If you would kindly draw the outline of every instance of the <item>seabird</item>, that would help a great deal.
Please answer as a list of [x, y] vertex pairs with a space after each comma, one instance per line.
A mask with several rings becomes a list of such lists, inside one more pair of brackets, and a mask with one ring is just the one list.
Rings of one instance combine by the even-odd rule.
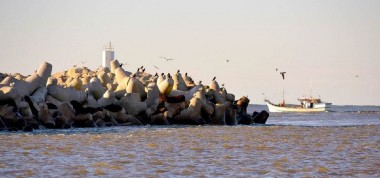
[[162, 58], [168, 61], [171, 60], [175, 60], [173, 59], [172, 59], [160, 56], [160, 58]]
[[278, 68], [276, 68], [276, 71], [278, 71]]
[[229, 61], [229, 59], [227, 59], [227, 64]]
[[155, 68], [159, 70], [160, 69], [156, 66], [154, 66]]
[[215, 81], [216, 77], [216, 76], [211, 80], [214, 81]]
[[285, 78], [285, 73], [287, 72], [280, 72], [280, 74], [282, 75], [283, 81]]
[[359, 77], [357, 74], [355, 77]]

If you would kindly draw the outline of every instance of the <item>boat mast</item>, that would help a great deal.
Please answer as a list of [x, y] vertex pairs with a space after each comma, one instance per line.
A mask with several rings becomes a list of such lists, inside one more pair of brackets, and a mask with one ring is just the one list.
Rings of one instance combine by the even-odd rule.
[[283, 90], [283, 98], [282, 105], [285, 106], [284, 93], [284, 88]]
[[312, 79], [310, 82], [310, 98], [314, 98], [312, 96]]

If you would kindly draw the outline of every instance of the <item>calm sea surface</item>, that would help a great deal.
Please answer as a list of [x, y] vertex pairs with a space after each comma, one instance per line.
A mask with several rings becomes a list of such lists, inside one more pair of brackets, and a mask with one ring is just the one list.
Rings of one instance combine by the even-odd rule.
[[[38, 130], [32, 133], [16, 132], [0, 132], [0, 177], [113, 177], [182, 177], [186, 176], [203, 177], [337, 177], [380, 177], [380, 106], [334, 106], [334, 112], [312, 114], [280, 113], [271, 113], [266, 125], [236, 126], [163, 126], [119, 127], [57, 130]], [[251, 105], [248, 111], [267, 109], [265, 106]]]

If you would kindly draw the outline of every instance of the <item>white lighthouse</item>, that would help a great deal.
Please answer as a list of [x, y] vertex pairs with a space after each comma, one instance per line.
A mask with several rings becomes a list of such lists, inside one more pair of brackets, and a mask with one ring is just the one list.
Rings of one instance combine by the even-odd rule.
[[111, 45], [111, 41], [109, 44], [109, 46], [105, 46], [105, 49], [103, 50], [102, 61], [102, 65], [103, 67], [107, 67], [110, 68], [110, 63], [113, 59], [114, 61], [114, 51]]

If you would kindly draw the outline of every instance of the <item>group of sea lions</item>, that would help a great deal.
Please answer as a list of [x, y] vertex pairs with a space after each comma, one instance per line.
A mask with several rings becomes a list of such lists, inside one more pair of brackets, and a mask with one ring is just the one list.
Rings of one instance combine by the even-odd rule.
[[82, 67], [74, 66], [68, 70], [51, 75], [52, 65], [46, 62], [41, 65], [32, 75], [26, 76], [19, 74], [6, 74], [0, 73], [0, 130], [19, 130], [30, 131], [41, 128], [101, 127], [110, 126], [142, 125], [193, 124], [206, 124], [229, 125], [259, 123], [264, 124], [269, 116], [267, 111], [256, 112], [251, 115], [247, 114], [247, 108], [250, 101], [245, 95], [236, 101], [233, 94], [227, 92], [226, 87], [220, 87], [214, 76], [210, 85], [203, 85], [202, 82], [195, 83], [190, 76], [181, 74], [179, 70], [173, 74], [158, 74], [152, 75], [146, 72], [142, 65], [135, 73], [124, 70], [118, 60], [113, 60], [110, 68], [99, 68], [95, 71]]

